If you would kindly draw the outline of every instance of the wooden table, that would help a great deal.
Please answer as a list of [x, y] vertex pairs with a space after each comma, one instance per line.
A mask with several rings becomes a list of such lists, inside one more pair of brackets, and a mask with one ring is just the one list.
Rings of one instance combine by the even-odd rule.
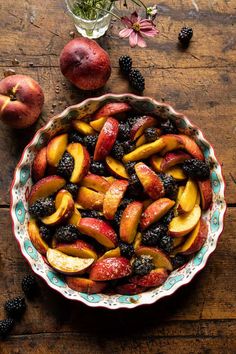
[[[119, 93], [130, 92], [130, 88], [120, 75], [118, 67], [118, 57], [123, 54], [132, 55], [135, 66], [141, 69], [146, 79], [145, 95], [173, 104], [176, 109], [182, 111], [204, 130], [206, 136], [215, 147], [217, 155], [222, 163], [227, 186], [226, 197], [228, 204], [228, 210], [225, 221], [225, 229], [216, 251], [205, 268], [190, 285], [179, 290], [172, 298], [163, 300], [153, 305], [135, 309], [131, 311], [108, 311], [104, 309], [94, 309], [66, 300], [45, 285], [43, 281], [39, 280], [41, 293], [38, 299], [29, 303], [27, 311], [21, 322], [17, 324], [9, 339], [0, 343], [0, 353], [51, 353], [128, 353], [178, 353], [236, 353], [236, 347], [236, 250], [236, 152], [236, 93], [235, 89], [236, 69], [236, 5], [235, 0], [160, 1], [159, 6], [159, 37], [150, 40], [148, 48], [131, 50], [126, 40], [120, 40], [117, 35], [120, 25], [114, 22], [106, 37], [98, 41], [110, 54], [113, 68], [112, 75], [104, 89], [94, 93], [84, 93], [72, 87], [63, 77], [58, 66], [58, 57], [62, 48], [71, 38], [71, 33], [74, 29], [72, 21], [66, 14], [63, 0], [26, 1], [14, 0], [0, 1], [0, 67], [1, 77], [6, 69], [14, 69], [17, 73], [30, 75], [40, 82], [45, 94], [45, 102], [43, 116], [37, 126], [43, 125], [48, 119], [69, 105], [79, 102], [85, 98], [107, 92]], [[21, 293], [20, 283], [23, 275], [30, 271], [18, 248], [12, 234], [9, 213], [9, 189], [14, 169], [24, 147], [35, 131], [35, 127], [22, 132], [12, 130], [1, 124], [0, 131], [0, 154], [1, 158], [0, 187], [0, 232], [0, 316], [5, 316], [2, 306], [7, 298]], [[190, 48], [186, 51], [179, 50], [177, 43], [178, 30], [185, 24], [193, 27], [194, 35]]]

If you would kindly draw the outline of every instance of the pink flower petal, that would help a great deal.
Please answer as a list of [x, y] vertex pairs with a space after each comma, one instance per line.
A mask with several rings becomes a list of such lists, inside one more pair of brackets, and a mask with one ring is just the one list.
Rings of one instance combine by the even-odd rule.
[[130, 45], [132, 48], [136, 46], [138, 41], [138, 33], [134, 31], [133, 31], [129, 37], [129, 41]]
[[132, 13], [130, 17], [130, 19], [132, 23], [139, 22], [140, 17], [138, 15], [136, 11]]
[[127, 28], [124, 29], [119, 32], [119, 37], [124, 38], [126, 38], [130, 36], [133, 31], [133, 29]]
[[126, 16], [121, 18], [121, 22], [125, 25], [130, 28], [131, 26], [132, 28], [132, 24], [133, 24], [130, 19], [131, 18], [129, 18]]
[[141, 35], [139, 33], [138, 38], [138, 40], [137, 45], [142, 48], [146, 47], [147, 46], [145, 41]]
[[159, 31], [155, 29], [151, 30], [147, 30], [149, 31], [142, 30], [139, 32], [143, 33], [141, 34], [146, 36], [149, 37], [153, 37], [159, 33]]
[[152, 27], [156, 25], [150, 20], [146, 19], [142, 19], [140, 22], [141, 25], [148, 25]]

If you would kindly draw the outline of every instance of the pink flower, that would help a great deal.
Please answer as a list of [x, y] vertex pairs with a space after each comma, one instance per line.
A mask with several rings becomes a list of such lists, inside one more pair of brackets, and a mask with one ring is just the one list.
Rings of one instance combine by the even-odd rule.
[[156, 29], [156, 28], [155, 24], [149, 19], [143, 19], [138, 15], [136, 11], [132, 13], [130, 17], [125, 16], [121, 18], [121, 22], [126, 25], [126, 28], [120, 31], [119, 36], [122, 38], [128, 38], [129, 36], [129, 42], [131, 47], [135, 47], [137, 45], [141, 47], [146, 47], [146, 43], [143, 37], [143, 36], [152, 37], [153, 37], [160, 32]]

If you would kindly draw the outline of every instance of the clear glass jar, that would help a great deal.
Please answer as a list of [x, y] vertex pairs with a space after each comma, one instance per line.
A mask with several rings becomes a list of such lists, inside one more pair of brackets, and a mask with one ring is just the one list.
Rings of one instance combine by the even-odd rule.
[[[73, 11], [74, 5], [76, 1], [74, 0], [65, 0], [69, 13], [73, 19], [76, 28], [79, 33], [84, 37], [95, 39], [100, 37], [103, 36], [109, 27], [112, 15], [109, 13], [107, 13], [103, 16], [95, 20], [88, 20], [80, 17], [74, 14]], [[113, 8], [112, 6], [111, 10], [111, 12]]]

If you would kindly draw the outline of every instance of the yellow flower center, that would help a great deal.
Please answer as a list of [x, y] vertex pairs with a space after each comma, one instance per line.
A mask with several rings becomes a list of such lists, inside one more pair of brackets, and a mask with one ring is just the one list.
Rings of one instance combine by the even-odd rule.
[[139, 32], [141, 28], [140, 29], [140, 24], [138, 23], [134, 23], [132, 26], [133, 30], [137, 32]]

